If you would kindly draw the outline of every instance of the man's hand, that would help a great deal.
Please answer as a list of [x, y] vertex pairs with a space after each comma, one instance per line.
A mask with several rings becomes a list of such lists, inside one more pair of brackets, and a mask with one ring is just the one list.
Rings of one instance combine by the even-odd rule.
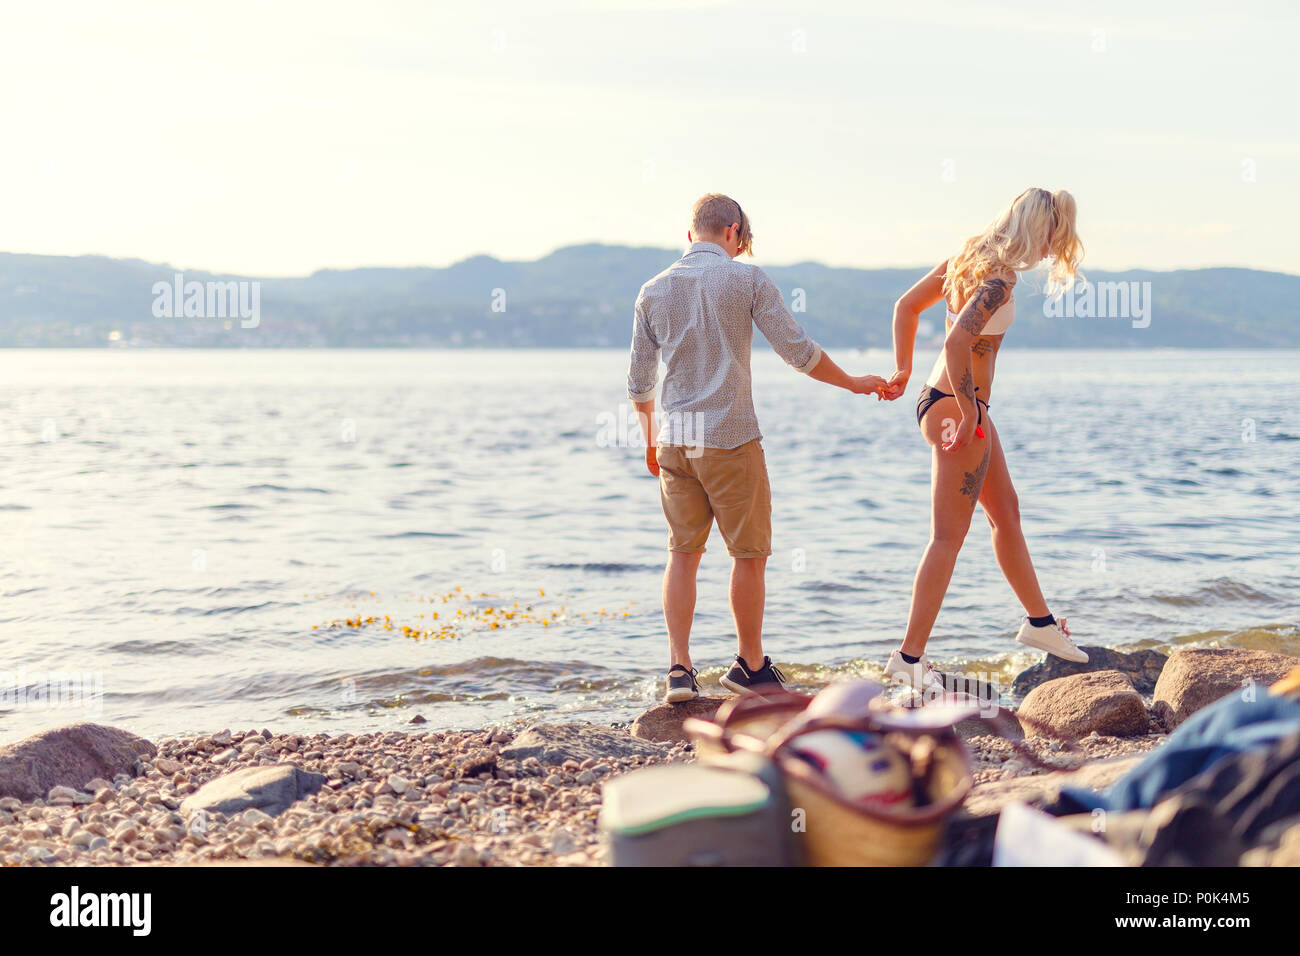
[[873, 394], [878, 394], [888, 385], [882, 377], [871, 375], [863, 375], [850, 378], [850, 389], [853, 393], [866, 395]]
[[658, 477], [660, 473], [660, 468], [657, 459], [657, 447], [654, 445], [648, 445], [646, 449], [645, 456], [646, 465], [649, 472], [652, 476]]
[[912, 371], [899, 369], [895, 372], [888, 381], [884, 390], [877, 396], [883, 400], [894, 401], [904, 394]]
[[977, 424], [977, 419], [964, 415], [953, 437], [941, 447], [947, 452], [956, 452], [970, 444], [974, 438]]

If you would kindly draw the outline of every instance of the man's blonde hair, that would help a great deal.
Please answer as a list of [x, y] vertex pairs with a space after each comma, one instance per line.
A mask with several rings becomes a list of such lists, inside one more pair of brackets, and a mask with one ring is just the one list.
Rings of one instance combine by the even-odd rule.
[[738, 223], [740, 228], [739, 243], [741, 251], [752, 257], [752, 233], [750, 221], [738, 202], [723, 194], [714, 193], [703, 196], [694, 204], [691, 225], [692, 235], [697, 239], [707, 235], [716, 235], [723, 232], [731, 225]]

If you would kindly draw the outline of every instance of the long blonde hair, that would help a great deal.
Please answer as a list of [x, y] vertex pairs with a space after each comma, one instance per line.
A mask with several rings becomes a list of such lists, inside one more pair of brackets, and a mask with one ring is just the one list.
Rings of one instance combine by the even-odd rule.
[[1083, 256], [1083, 245], [1076, 232], [1077, 205], [1073, 196], [1064, 190], [1052, 193], [1040, 188], [1030, 188], [1015, 198], [982, 232], [967, 239], [958, 254], [949, 260], [943, 283], [943, 292], [951, 307], [961, 308], [990, 273], [1009, 270], [1020, 271], [1034, 267], [1041, 261], [1040, 252], [1046, 244], [1052, 261], [1046, 290], [1049, 295], [1072, 285]]

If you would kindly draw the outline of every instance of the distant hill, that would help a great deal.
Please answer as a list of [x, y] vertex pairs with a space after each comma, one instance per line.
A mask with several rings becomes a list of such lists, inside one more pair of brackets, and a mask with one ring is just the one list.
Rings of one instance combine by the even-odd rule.
[[[131, 259], [0, 254], [0, 346], [383, 347], [402, 346], [564, 347], [623, 346], [629, 342], [632, 303], [641, 284], [677, 258], [677, 250], [592, 244], [562, 248], [536, 261], [508, 262], [480, 255], [444, 268], [374, 268], [320, 271], [305, 278], [261, 278], [257, 327], [243, 328], [239, 319], [155, 317], [153, 285], [173, 282], [175, 268]], [[1017, 290], [1016, 345], [1034, 347], [1222, 347], [1299, 348], [1300, 276], [1243, 269], [1220, 268], [1166, 272], [1087, 272], [1092, 283], [1151, 283], [1148, 316], [1107, 318], [1045, 316], [1039, 280], [1026, 275]], [[797, 316], [822, 345], [860, 348], [889, 346], [893, 302], [928, 268], [862, 270], [804, 263], [767, 269], [792, 306], [806, 306]], [[254, 278], [185, 271], [185, 281], [240, 281]], [[943, 331], [942, 307], [926, 314], [930, 339]]]

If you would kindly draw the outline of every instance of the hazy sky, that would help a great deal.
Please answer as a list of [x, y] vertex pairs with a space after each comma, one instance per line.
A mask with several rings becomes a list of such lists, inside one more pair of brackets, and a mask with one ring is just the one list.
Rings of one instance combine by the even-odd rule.
[[936, 262], [1026, 186], [1065, 187], [1077, 195], [1088, 264], [1101, 268], [1238, 265], [1300, 273], [1300, 124], [1296, 3], [1107, 2], [986, 4], [900, 0], [889, 3], [524, 2], [188, 3], [88, 2], [0, 5], [0, 117], [3, 121], [0, 251], [131, 256], [186, 267], [264, 274], [301, 274], [326, 266], [446, 264], [476, 253], [527, 259], [584, 240], [674, 247], [683, 243], [690, 203], [704, 191], [726, 191], [738, 198], [754, 220], [759, 262], [820, 261], [868, 267]]

